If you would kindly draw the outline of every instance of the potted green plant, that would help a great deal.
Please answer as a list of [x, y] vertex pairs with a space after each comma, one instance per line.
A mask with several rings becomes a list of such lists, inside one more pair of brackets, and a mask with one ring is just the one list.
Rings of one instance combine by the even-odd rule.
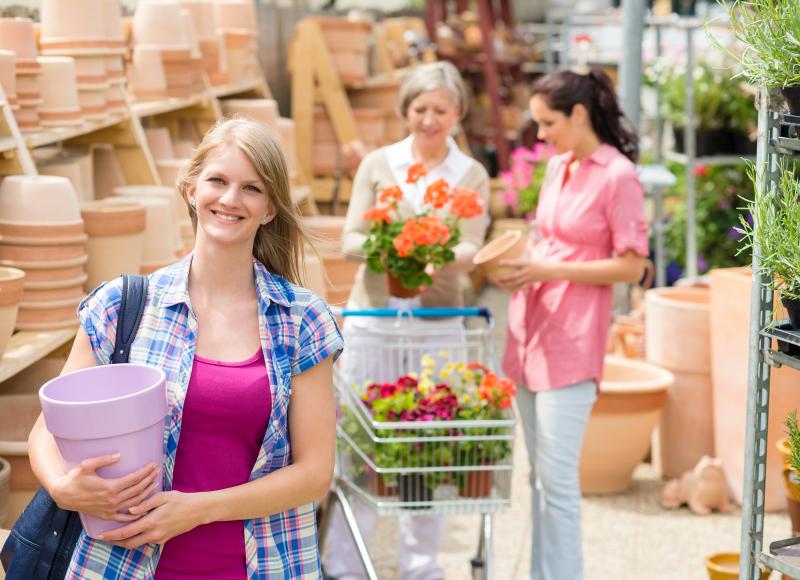
[[[786, 310], [793, 330], [800, 330], [800, 182], [795, 174], [795, 164], [785, 164], [781, 167], [780, 185], [775, 193], [761, 191], [756, 187], [755, 195], [752, 201], [748, 203], [748, 208], [753, 218], [752, 222], [742, 217], [740, 231], [742, 235], [740, 251], [759, 249], [760, 269], [758, 273], [768, 277], [770, 287], [777, 291]], [[749, 167], [750, 178], [755, 182], [758, 173], [752, 163]]]
[[726, 49], [741, 65], [741, 74], [752, 86], [777, 87], [781, 89], [790, 112], [794, 114], [800, 114], [800, 37], [797, 32], [800, 28], [800, 0], [734, 0], [730, 2], [718, 0], [728, 11], [731, 28], [736, 38], [744, 45], [744, 49], [738, 53]]

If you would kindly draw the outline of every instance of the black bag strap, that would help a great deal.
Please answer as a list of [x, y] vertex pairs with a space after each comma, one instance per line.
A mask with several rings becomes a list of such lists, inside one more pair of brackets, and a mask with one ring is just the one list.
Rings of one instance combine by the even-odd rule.
[[144, 311], [147, 295], [148, 280], [146, 276], [142, 275], [122, 274], [123, 284], [120, 310], [118, 318], [114, 351], [111, 358], [111, 364], [127, 363], [129, 358], [131, 345], [136, 335]]

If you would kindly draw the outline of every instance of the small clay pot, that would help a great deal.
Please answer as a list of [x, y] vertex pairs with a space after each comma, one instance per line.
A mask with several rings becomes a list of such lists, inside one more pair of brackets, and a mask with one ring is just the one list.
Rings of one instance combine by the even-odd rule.
[[35, 34], [32, 20], [25, 18], [0, 18], [0, 49], [10, 50], [16, 53], [16, 66], [18, 71], [23, 70], [38, 70], [39, 66], [36, 60], [37, 54]]
[[35, 176], [13, 175], [5, 178], [0, 185], [0, 213], [5, 221], [27, 222], [25, 221], [54, 223], [61, 222], [75, 222], [80, 220], [80, 213], [77, 193], [68, 179], [55, 176]]
[[473, 263], [479, 267], [484, 274], [490, 277], [502, 274], [510, 269], [500, 265], [501, 260], [506, 260], [520, 258], [525, 251], [526, 244], [527, 240], [520, 230], [508, 230], [484, 246], [473, 258]]
[[60, 0], [42, 0], [41, 9], [41, 33], [40, 42], [43, 49], [58, 48], [102, 48], [107, 46], [107, 38], [100, 0], [71, 0], [67, 2]]

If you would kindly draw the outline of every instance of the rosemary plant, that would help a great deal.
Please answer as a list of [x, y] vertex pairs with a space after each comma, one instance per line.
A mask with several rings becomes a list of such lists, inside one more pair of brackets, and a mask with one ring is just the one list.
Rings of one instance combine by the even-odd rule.
[[739, 55], [723, 47], [718, 40], [709, 34], [714, 42], [740, 62], [742, 69], [740, 74], [746, 78], [749, 83], [756, 86], [785, 87], [800, 84], [800, 0], [717, 0], [720, 4], [726, 8], [729, 14], [731, 28], [737, 38], [745, 47]]
[[756, 180], [758, 173], [752, 162], [748, 167], [748, 174], [756, 186], [753, 200], [748, 202], [745, 208], [750, 213], [740, 217], [741, 226], [738, 230], [742, 235], [738, 253], [753, 249], [757, 245], [760, 251], [760, 271], [756, 273], [766, 275], [770, 281], [769, 286], [778, 291], [781, 296], [793, 299], [800, 299], [800, 181], [795, 175], [795, 164], [784, 163], [781, 168], [780, 185], [775, 193], [762, 191]]

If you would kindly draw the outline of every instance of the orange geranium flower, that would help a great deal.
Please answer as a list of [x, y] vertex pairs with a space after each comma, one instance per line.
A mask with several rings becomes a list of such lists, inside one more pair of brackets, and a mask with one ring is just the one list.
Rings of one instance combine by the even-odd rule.
[[411, 239], [416, 246], [424, 245], [445, 244], [450, 238], [451, 234], [449, 229], [438, 217], [433, 216], [427, 217], [410, 218], [406, 221], [400, 235]]
[[363, 215], [363, 219], [375, 222], [382, 222], [386, 224], [390, 224], [391, 222], [390, 208], [384, 207], [375, 206], [366, 211]]
[[451, 214], [463, 218], [471, 218], [483, 214], [483, 202], [476, 191], [463, 187], [456, 187], [452, 193], [452, 202], [450, 210]]
[[[402, 233], [393, 240], [393, 244], [398, 253], [399, 257], [406, 257], [413, 251], [415, 246], [413, 237]], [[405, 232], [405, 226], [404, 229]]]
[[385, 188], [379, 196], [379, 202], [386, 203], [392, 205], [398, 202], [403, 198], [403, 194], [402, 190], [399, 186], [395, 185], [390, 187]]
[[432, 205], [434, 208], [439, 209], [445, 206], [450, 200], [450, 192], [448, 183], [443, 179], [440, 178], [432, 184], [427, 187], [424, 199], [424, 203]]
[[406, 183], [414, 184], [423, 176], [427, 175], [427, 171], [422, 163], [418, 163], [411, 165], [408, 170]]

